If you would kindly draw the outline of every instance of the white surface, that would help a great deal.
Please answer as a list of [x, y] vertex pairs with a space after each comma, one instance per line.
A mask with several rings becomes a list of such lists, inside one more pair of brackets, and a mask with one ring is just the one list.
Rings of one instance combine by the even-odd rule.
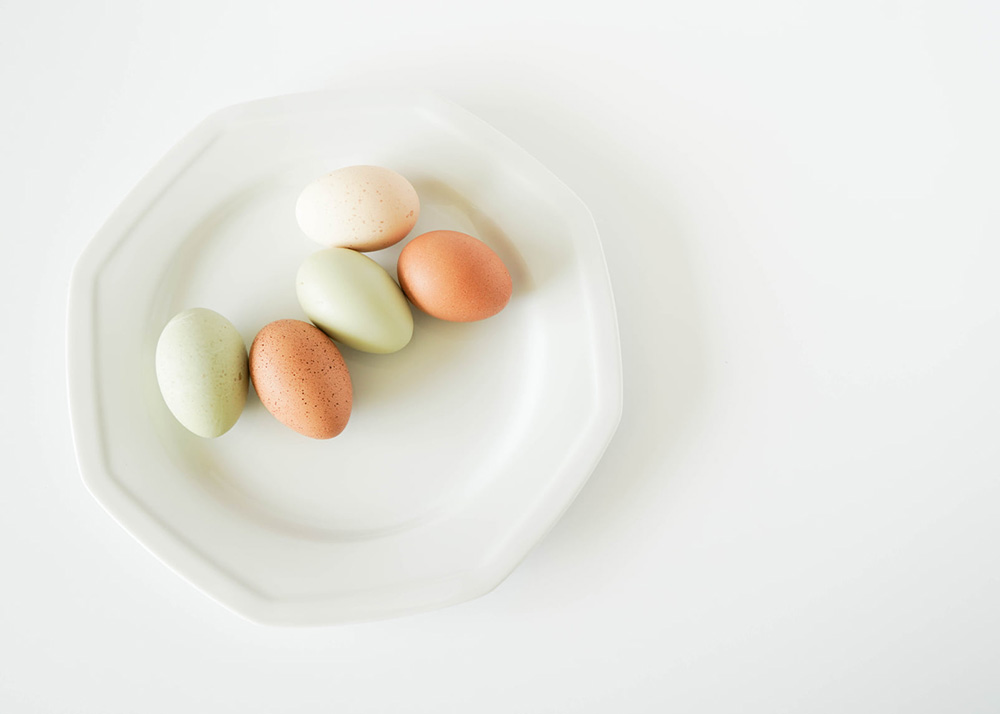
[[[593, 470], [618, 424], [622, 407], [622, 376], [618, 334], [608, 274], [592, 215], [564, 183], [496, 130], [454, 104], [423, 94], [335, 91], [288, 95], [232, 106], [204, 120], [145, 176], [93, 239], [74, 268], [69, 300], [69, 397], [78, 462], [87, 486], [117, 520], [174, 569], [224, 604], [253, 620], [273, 624], [326, 624], [389, 617], [461, 602], [496, 588], [561, 516]], [[414, 340], [395, 355], [372, 355], [341, 346], [353, 387], [352, 419], [337, 440], [312, 440], [279, 425], [254, 395], [231, 433], [210, 442], [187, 432], [170, 414], [158, 388], [153, 356], [163, 327], [181, 310], [208, 306], [228, 317], [247, 343], [272, 319], [305, 319], [296, 299], [296, 269], [317, 247], [295, 227], [294, 204], [302, 186], [326, 168], [356, 164], [360, 161], [392, 167], [411, 178], [424, 203], [413, 235], [436, 229], [459, 230], [483, 239], [510, 267], [517, 293], [501, 314], [473, 324], [448, 323], [417, 312]], [[363, 258], [406, 301], [391, 280], [402, 244]]]
[[[1000, 706], [1000, 410], [1000, 262], [997, 3], [666, 2], [658, 19], [641, 17], [639, 3], [557, 5], [535, 0], [506, 6], [337, 3], [232, 3], [4, 4], [0, 13], [0, 176], [5, 254], [0, 266], [4, 326], [3, 497], [0, 501], [0, 710], [24, 712], [242, 711], [573, 712], [995, 712]], [[256, 627], [228, 613], [163, 567], [101, 510], [82, 486], [71, 452], [62, 354], [66, 285], [74, 258], [130, 188], [189, 127], [220, 105], [291, 91], [409, 78], [460, 103], [491, 122], [565, 179], [596, 215], [616, 290], [626, 382], [623, 424], [599, 468], [563, 520], [502, 586], [481, 600], [420, 616], [330, 630]]]

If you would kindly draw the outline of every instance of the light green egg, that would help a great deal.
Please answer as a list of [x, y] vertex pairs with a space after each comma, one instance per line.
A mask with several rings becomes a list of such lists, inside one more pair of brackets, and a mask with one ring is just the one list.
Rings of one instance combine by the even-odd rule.
[[413, 321], [411, 310], [404, 294], [389, 274], [376, 262], [363, 254], [344, 248], [331, 248], [314, 253], [303, 262], [298, 271], [296, 290], [300, 305], [311, 321], [333, 339], [355, 349], [367, 352], [383, 354], [395, 352], [406, 346], [412, 337]]
[[238, 421], [246, 402], [249, 381], [247, 351], [242, 338], [234, 326], [222, 315], [204, 308], [194, 308], [177, 314], [164, 328], [157, 343], [155, 362], [157, 379], [163, 398], [174, 417], [188, 430], [201, 437], [214, 438], [226, 433]]

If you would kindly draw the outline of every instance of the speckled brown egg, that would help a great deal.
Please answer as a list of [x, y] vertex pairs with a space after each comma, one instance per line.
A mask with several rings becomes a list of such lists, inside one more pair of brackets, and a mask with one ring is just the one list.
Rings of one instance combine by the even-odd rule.
[[397, 271], [400, 286], [408, 298], [416, 307], [433, 316], [447, 321], [466, 322], [481, 320], [496, 314], [506, 306], [512, 295], [512, 282], [509, 272], [499, 256], [483, 242], [469, 235], [455, 231], [439, 230], [425, 233], [415, 238], [403, 248], [398, 260]]
[[335, 344], [315, 326], [299, 320], [285, 319], [269, 323], [260, 330], [251, 346], [249, 358], [250, 377], [262, 403], [280, 422], [300, 433], [315, 439], [328, 439], [336, 436], [344, 430], [351, 414], [353, 394], [351, 380], [345, 361]]

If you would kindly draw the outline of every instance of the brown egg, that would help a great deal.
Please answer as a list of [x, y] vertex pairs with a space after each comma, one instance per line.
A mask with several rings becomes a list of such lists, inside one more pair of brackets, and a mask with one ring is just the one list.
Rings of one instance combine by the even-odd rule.
[[485, 319], [499, 312], [509, 302], [512, 292], [512, 282], [509, 272], [497, 254], [481, 241], [469, 235], [454, 231], [439, 230], [425, 233], [415, 238], [403, 248], [398, 260], [397, 271], [400, 287], [414, 305], [425, 312], [440, 319], [457, 322], [467, 322]]
[[280, 422], [300, 433], [315, 439], [329, 439], [342, 433], [349, 419], [352, 407], [352, 385], [346, 363], [334, 343], [315, 326], [299, 320], [285, 319], [266, 324], [256, 336], [250, 349], [249, 362], [250, 377], [262, 403]]

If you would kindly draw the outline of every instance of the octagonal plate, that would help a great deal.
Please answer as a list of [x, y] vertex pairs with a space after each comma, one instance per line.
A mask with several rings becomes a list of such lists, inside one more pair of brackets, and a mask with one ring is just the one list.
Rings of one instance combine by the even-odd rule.
[[[68, 319], [70, 404], [78, 462], [88, 488], [113, 517], [170, 567], [215, 599], [251, 620], [287, 624], [319, 624], [386, 617], [464, 601], [489, 591], [509, 574], [566, 509], [601, 457], [620, 419], [622, 394], [619, 343], [610, 283], [595, 225], [586, 207], [561, 181], [516, 145], [470, 113], [434, 97], [339, 92], [279, 97], [236, 106], [212, 115], [177, 145], [136, 187], [85, 250], [73, 272]], [[295, 299], [294, 279], [299, 263], [316, 248], [297, 228], [294, 207], [298, 192], [311, 180], [337, 167], [361, 163], [389, 166], [411, 179], [422, 201], [420, 220], [411, 236], [433, 229], [455, 229], [481, 237], [503, 258], [513, 276], [514, 298], [501, 314], [476, 324], [445, 323], [416, 312], [412, 344], [394, 355], [370, 355], [342, 348], [355, 385], [355, 409], [345, 433], [330, 441], [311, 441], [278, 424], [251, 393], [238, 425], [220, 439], [204, 440], [185, 431], [171, 416], [157, 390], [153, 352], [160, 331], [175, 312], [199, 305], [228, 316], [249, 343], [262, 325], [279, 318], [305, 319]], [[391, 273], [403, 243], [371, 255]]]

